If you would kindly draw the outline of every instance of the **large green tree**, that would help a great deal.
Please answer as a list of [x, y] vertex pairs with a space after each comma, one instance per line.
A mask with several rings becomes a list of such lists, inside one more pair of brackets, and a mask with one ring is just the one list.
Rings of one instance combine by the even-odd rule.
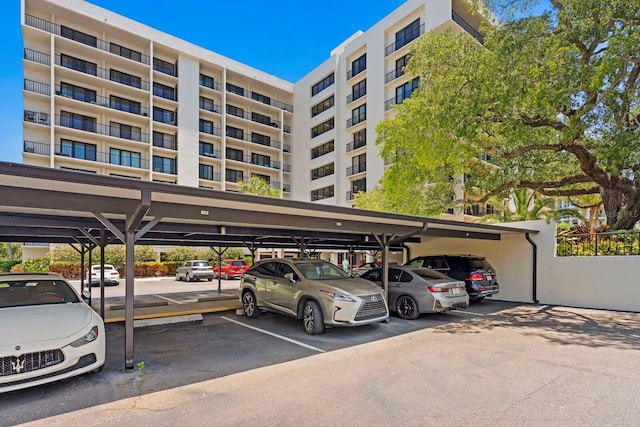
[[[454, 177], [465, 176], [463, 189], [481, 202], [517, 188], [528, 188], [547, 196], [568, 196], [599, 195], [607, 213], [609, 225], [618, 229], [631, 228], [639, 218], [640, 194], [638, 174], [640, 161], [640, 1], [633, 0], [550, 0], [547, 10], [538, 16], [521, 10], [515, 15], [501, 14], [499, 24], [487, 29], [483, 46], [464, 32], [426, 33], [413, 47], [407, 73], [420, 77], [420, 88], [399, 106], [397, 114], [377, 126], [381, 155], [392, 162], [372, 196], [379, 207], [412, 203], [406, 213], [418, 213], [438, 203], [425, 201], [424, 197], [442, 196], [439, 204], [449, 208], [464, 200], [453, 200]], [[495, 11], [499, 10], [500, 0], [483, 3]], [[509, 5], [528, 6], [526, 1], [512, 0]]]
[[239, 183], [241, 192], [246, 193], [263, 196], [274, 197], [280, 197], [280, 190], [274, 188], [266, 181], [262, 178], [255, 175], [250, 177], [248, 181], [242, 181]]

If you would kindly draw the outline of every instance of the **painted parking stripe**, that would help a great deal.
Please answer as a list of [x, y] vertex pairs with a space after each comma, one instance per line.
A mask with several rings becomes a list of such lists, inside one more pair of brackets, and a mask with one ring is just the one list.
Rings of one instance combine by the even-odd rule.
[[166, 297], [162, 295], [153, 295], [159, 298], [163, 299], [175, 304], [183, 304], [183, 302], [169, 298]]
[[481, 313], [474, 312], [466, 310], [454, 310], [456, 311], [452, 311], [451, 314], [463, 314], [470, 315], [485, 316], [485, 314]]
[[281, 335], [270, 332], [244, 323], [228, 318], [225, 316], [221, 316], [222, 319], [247, 328], [266, 334], [283, 340], [297, 345], [323, 354], [326, 351], [298, 341], [285, 337]]

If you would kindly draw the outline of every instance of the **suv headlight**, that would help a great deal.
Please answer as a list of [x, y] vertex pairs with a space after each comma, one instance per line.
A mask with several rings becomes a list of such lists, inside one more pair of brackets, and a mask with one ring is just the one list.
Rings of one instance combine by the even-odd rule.
[[321, 292], [328, 296], [337, 301], [355, 302], [356, 301], [349, 296], [349, 295], [336, 292], [324, 291]]
[[70, 344], [73, 347], [79, 347], [83, 345], [87, 344], [97, 339], [99, 334], [99, 331], [98, 326], [93, 326], [90, 331], [82, 337], [74, 341]]

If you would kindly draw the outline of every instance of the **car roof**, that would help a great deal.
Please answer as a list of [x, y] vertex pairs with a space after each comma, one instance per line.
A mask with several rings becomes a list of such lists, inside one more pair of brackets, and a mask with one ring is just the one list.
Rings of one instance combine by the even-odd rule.
[[44, 272], [18, 272], [16, 273], [0, 273], [0, 281], [23, 280], [41, 280], [46, 278], [60, 280], [65, 280], [62, 276], [56, 273]]

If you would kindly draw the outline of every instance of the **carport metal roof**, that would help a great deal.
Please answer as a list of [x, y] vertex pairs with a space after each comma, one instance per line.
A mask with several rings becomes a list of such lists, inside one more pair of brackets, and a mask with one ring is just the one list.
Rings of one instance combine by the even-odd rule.
[[385, 264], [389, 248], [430, 236], [500, 240], [501, 235], [509, 233], [527, 234], [538, 232], [533, 230], [385, 213], [221, 191], [65, 170], [0, 162], [0, 242], [74, 243], [85, 246], [101, 246], [118, 241], [127, 244], [125, 328], [127, 332], [125, 356], [125, 368], [133, 369], [133, 244], [200, 246], [246, 246], [253, 250], [259, 246], [270, 248], [329, 249], [346, 249], [351, 250], [382, 249]]

